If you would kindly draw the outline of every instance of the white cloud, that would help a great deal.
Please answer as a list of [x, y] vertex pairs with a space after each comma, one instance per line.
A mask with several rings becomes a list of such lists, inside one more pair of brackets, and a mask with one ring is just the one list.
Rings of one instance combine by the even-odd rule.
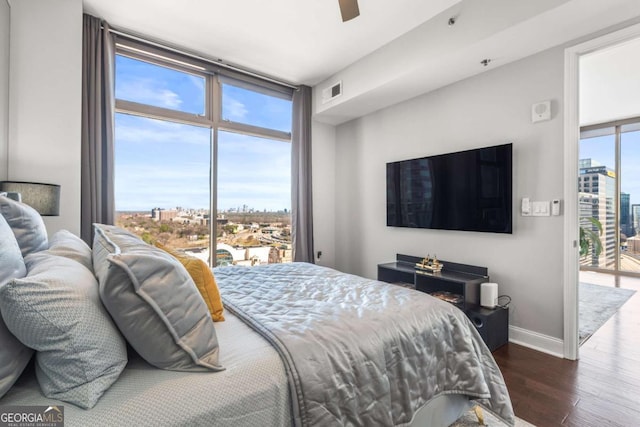
[[210, 145], [210, 129], [187, 125], [173, 122], [130, 116], [119, 114], [116, 120], [115, 138], [116, 144], [123, 143], [176, 143], [206, 145]]
[[149, 210], [154, 207], [171, 208], [177, 206], [196, 208], [209, 208], [209, 176], [208, 165], [193, 163], [169, 164], [150, 164], [116, 165], [115, 177], [116, 210]]
[[241, 102], [229, 96], [223, 96], [223, 114], [224, 118], [233, 121], [243, 121], [249, 112], [246, 106]]
[[127, 78], [120, 77], [117, 86], [117, 94], [118, 98], [156, 106], [173, 109], [179, 109], [183, 102], [178, 94], [168, 89], [160, 87], [157, 81], [151, 79], [139, 77], [129, 77]]
[[189, 80], [199, 91], [200, 92], [204, 93], [205, 89], [205, 81], [202, 77], [196, 76], [189, 74], [188, 77]]

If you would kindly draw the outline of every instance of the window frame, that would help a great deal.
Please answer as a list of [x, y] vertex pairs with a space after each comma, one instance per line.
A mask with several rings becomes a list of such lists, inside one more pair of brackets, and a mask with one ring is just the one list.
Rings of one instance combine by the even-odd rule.
[[[620, 212], [621, 186], [621, 145], [623, 133], [640, 131], [640, 116], [607, 122], [588, 125], [580, 127], [579, 138], [579, 143], [584, 139], [606, 136], [610, 135], [614, 137], [615, 184], [613, 201], [615, 260], [614, 264], [612, 268], [607, 268], [585, 265], [581, 265], [580, 269], [587, 271], [592, 271], [634, 277], [640, 277], [640, 273], [621, 269], [621, 262]], [[600, 179], [592, 180], [591, 181], [591, 192], [599, 190], [600, 186]], [[597, 204], [596, 200], [593, 200], [593, 205]]]
[[293, 133], [222, 119], [222, 83], [235, 85], [271, 96], [293, 100], [293, 89], [252, 75], [235, 71], [224, 64], [219, 65], [211, 61], [190, 56], [122, 36], [118, 34], [115, 38], [115, 54], [204, 78], [205, 104], [204, 115], [196, 114], [115, 98], [114, 113], [120, 113], [202, 127], [210, 128], [210, 207], [210, 239], [209, 243], [210, 265], [214, 268], [216, 264], [217, 231], [217, 207], [218, 133], [224, 131], [291, 143]]

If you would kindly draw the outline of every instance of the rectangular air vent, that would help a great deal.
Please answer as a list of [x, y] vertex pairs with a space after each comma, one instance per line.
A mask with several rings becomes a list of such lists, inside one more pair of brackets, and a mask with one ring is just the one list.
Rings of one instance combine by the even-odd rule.
[[338, 82], [322, 90], [322, 102], [323, 104], [333, 100], [342, 94], [342, 81], [338, 81]]

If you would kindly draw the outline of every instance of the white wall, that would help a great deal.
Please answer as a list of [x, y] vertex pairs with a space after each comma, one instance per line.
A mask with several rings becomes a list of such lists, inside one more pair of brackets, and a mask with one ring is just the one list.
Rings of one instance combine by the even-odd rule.
[[8, 161], [7, 157], [8, 137], [9, 103], [9, 62], [10, 30], [10, 11], [8, 3], [4, 0], [0, 0], [0, 180], [7, 180], [7, 173]]
[[80, 158], [82, 27], [82, 0], [21, 0], [11, 2], [9, 112], [8, 177], [13, 180], [34, 181], [61, 185], [61, 211], [59, 217], [44, 217], [50, 234], [61, 228], [65, 228], [79, 235], [80, 223]]
[[[335, 266], [336, 249], [335, 244], [335, 190], [336, 186], [335, 173], [335, 146], [336, 130], [334, 126], [314, 121], [312, 125], [312, 171], [314, 230], [314, 246], [316, 254], [316, 264], [331, 267]], [[322, 255], [318, 260], [317, 255], [320, 250]]]
[[581, 126], [600, 123], [640, 116], [640, 111], [640, 61], [640, 38], [607, 49], [603, 49], [581, 57], [580, 62], [580, 122]]
[[[522, 197], [530, 197], [534, 200], [548, 200], [563, 197], [563, 129], [562, 112], [564, 52], [562, 48], [555, 48], [468, 79], [339, 126], [335, 143], [336, 173], [336, 268], [375, 279], [378, 263], [392, 261], [397, 253], [417, 255], [436, 254], [440, 259], [489, 267], [491, 280], [499, 283], [500, 293], [512, 296], [510, 324], [555, 339], [563, 337], [563, 274], [563, 217], [521, 217], [517, 208]], [[434, 230], [405, 229], [386, 227], [385, 162], [498, 144], [514, 143], [513, 183], [514, 219], [512, 235]], [[552, 100], [552, 121], [531, 124], [531, 105], [542, 100]]]

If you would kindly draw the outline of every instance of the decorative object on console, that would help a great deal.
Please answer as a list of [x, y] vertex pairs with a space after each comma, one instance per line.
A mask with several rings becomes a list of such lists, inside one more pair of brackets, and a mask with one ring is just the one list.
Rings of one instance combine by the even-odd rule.
[[60, 204], [60, 185], [40, 183], [15, 181], [4, 181], [0, 183], [0, 191], [20, 193], [22, 202], [32, 207], [42, 216], [58, 216]]
[[440, 263], [435, 255], [432, 259], [428, 254], [427, 257], [423, 258], [419, 263], [416, 263], [416, 272], [426, 271], [432, 273], [440, 272], [444, 266]]

